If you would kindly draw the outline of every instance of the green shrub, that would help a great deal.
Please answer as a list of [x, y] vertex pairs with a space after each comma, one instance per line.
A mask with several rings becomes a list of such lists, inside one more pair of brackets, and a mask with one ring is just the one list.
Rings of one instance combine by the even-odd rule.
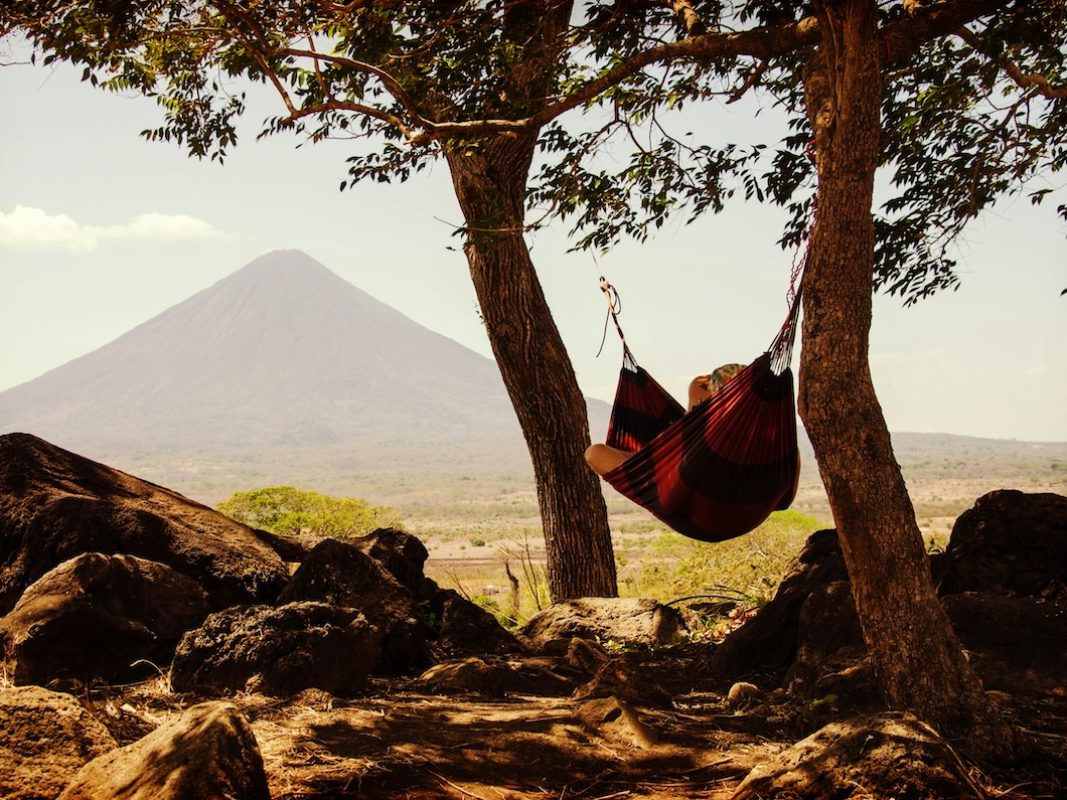
[[663, 601], [691, 595], [712, 594], [729, 591], [731, 595], [743, 597], [760, 606], [773, 596], [786, 570], [812, 532], [821, 527], [816, 518], [790, 510], [775, 514], [753, 532], [725, 542], [709, 543], [692, 540], [674, 533], [664, 533], [652, 541], [636, 587], [638, 594], [657, 598]]
[[304, 534], [342, 539], [360, 537], [380, 527], [402, 527], [398, 516], [390, 507], [372, 506], [362, 499], [334, 497], [310, 490], [304, 490], [289, 486], [276, 486], [236, 493], [216, 507], [218, 511], [244, 524], [282, 535]]

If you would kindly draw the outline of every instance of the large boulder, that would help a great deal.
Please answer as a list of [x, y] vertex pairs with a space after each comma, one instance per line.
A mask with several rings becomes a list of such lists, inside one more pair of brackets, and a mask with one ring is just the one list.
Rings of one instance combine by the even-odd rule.
[[828, 584], [811, 586], [811, 593], [800, 606], [796, 632], [796, 652], [783, 681], [793, 696], [811, 700], [831, 699], [833, 708], [880, 708], [883, 704], [881, 691], [878, 686], [862, 633], [849, 581], [834, 581]]
[[471, 656], [443, 662], [432, 667], [419, 677], [418, 682], [428, 691], [436, 694], [471, 693], [499, 697], [510, 695], [528, 695], [561, 697], [569, 695], [574, 691], [578, 675], [557, 659], [541, 657], [514, 659], [496, 656], [478, 657]]
[[[849, 580], [835, 529], [813, 533], [783, 579], [774, 598], [744, 625], [731, 633], [710, 656], [709, 672], [726, 685], [739, 678], [768, 671], [783, 672], [793, 664], [799, 647], [801, 610], [810, 596], [832, 583]], [[826, 650], [825, 646], [813, 644], [814, 649]], [[847, 603], [854, 609], [849, 590]]]
[[626, 599], [587, 597], [556, 603], [533, 616], [521, 630], [521, 635], [532, 649], [565, 656], [574, 637], [614, 643], [620, 645], [663, 645], [672, 643], [685, 626], [680, 615], [676, 610], [650, 599], [630, 598]]
[[380, 528], [365, 536], [352, 540], [355, 546], [382, 565], [400, 584], [404, 586], [420, 601], [427, 599], [437, 590], [437, 585], [424, 575], [424, 566], [428, 556], [428, 552], [424, 544], [415, 536], [393, 528]]
[[318, 602], [357, 609], [381, 634], [381, 654], [377, 668], [391, 672], [426, 667], [431, 661], [426, 639], [428, 630], [420, 614], [417, 602], [408, 589], [400, 584], [377, 560], [367, 555], [357, 546], [332, 539], [324, 539], [311, 550], [278, 599], [279, 604], [307, 601]]
[[113, 682], [142, 677], [169, 661], [181, 636], [204, 621], [210, 611], [206, 592], [193, 580], [163, 564], [128, 556], [107, 556], [97, 553], [86, 553], [57, 566], [27, 589], [11, 612], [0, 620], [0, 653], [16, 684], [46, 685], [56, 679], [101, 677]]
[[[1030, 495], [1006, 490], [987, 494], [957, 520], [947, 552], [932, 565], [949, 616], [979, 673], [990, 686], [1012, 686], [1035, 694], [1061, 683], [1067, 662], [1065, 618], [1067, 614], [1067, 498], [1051, 494]], [[827, 697], [848, 698], [851, 707], [878, 706], [880, 697], [861, 632], [848, 576], [835, 530], [824, 530], [813, 534], [783, 580], [774, 598], [751, 620], [728, 636], [711, 654], [706, 672], [722, 687], [747, 676], [783, 680], [794, 694], [815, 699]]]
[[435, 661], [442, 661], [470, 656], [501, 655], [517, 655], [525, 652], [525, 648], [515, 635], [504, 628], [493, 614], [450, 589], [438, 589], [430, 599], [423, 602], [422, 607], [430, 609], [433, 623], [433, 639], [430, 644]]
[[943, 597], [943, 604], [961, 641], [986, 688], [1005, 690], [1017, 695], [1025, 694], [1040, 696], [1063, 691], [1064, 678], [1067, 674], [1067, 603], [1043, 598], [1006, 596], [989, 593], [964, 593]]
[[171, 682], [174, 690], [212, 692], [255, 691], [278, 696], [289, 696], [305, 689], [315, 688], [340, 696], [350, 696], [362, 690], [379, 657], [379, 633], [357, 610], [322, 603], [302, 602], [279, 607], [255, 606], [233, 608], [211, 615], [199, 629], [187, 633], [178, 645], [171, 669]]
[[6, 800], [52, 800], [63, 790], [72, 775], [89, 761], [115, 748], [117, 744], [107, 729], [70, 694], [52, 692], [36, 686], [0, 688], [0, 796]]
[[289, 578], [284, 561], [245, 526], [176, 493], [62, 449], [29, 434], [16, 433], [0, 436], [0, 614], [9, 611], [29, 585], [58, 565], [84, 552], [125, 553], [165, 564], [203, 584], [215, 609], [238, 603], [272, 602]]
[[0, 652], [16, 684], [46, 684], [55, 679], [98, 677], [113, 681], [135, 679], [153, 671], [151, 664], [167, 664], [179, 639], [187, 631], [200, 625], [210, 611], [207, 594], [196, 582], [165, 565], [125, 555], [110, 556], [88, 552], [58, 566], [29, 587], [9, 614], [0, 619]]
[[967, 592], [994, 592], [1036, 597], [1067, 602], [1067, 497], [1050, 493], [1030, 494], [1015, 490], [1000, 490], [984, 495], [956, 520], [945, 553], [945, 564], [940, 587], [943, 594]]
[[828, 798], [913, 798], [917, 800], [985, 798], [986, 794], [973, 782], [966, 766], [948, 743], [928, 725], [908, 714], [885, 713], [874, 716], [860, 717], [830, 724], [752, 770], [732, 796], [730, 800], [760, 800], [764, 798], [788, 798], [792, 800], [824, 800]]
[[236, 800], [271, 800], [261, 754], [249, 723], [233, 704], [215, 701], [194, 706], [138, 741], [94, 759], [80, 769], [60, 796], [60, 800], [201, 800], [229, 798]]

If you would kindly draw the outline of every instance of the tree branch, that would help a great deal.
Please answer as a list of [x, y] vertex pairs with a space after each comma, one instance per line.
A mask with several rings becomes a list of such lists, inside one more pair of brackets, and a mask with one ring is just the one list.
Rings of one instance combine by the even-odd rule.
[[372, 75], [379, 79], [388, 92], [402, 105], [415, 123], [420, 127], [431, 128], [435, 125], [433, 121], [426, 119], [418, 110], [415, 104], [398, 80], [386, 71], [372, 64], [345, 57], [322, 53], [312, 50], [304, 50], [296, 48], [285, 48], [279, 53], [290, 56], [308, 58], [314, 60], [317, 65], [320, 60], [346, 67], [356, 71]]
[[769, 65], [768, 59], [763, 59], [749, 74], [743, 84], [731, 93], [726, 103], [731, 104], [740, 100], [747, 91], [757, 84]]
[[283, 121], [294, 121], [330, 111], [347, 111], [360, 114], [386, 123], [396, 128], [411, 144], [421, 144], [431, 140], [415, 133], [405, 121], [395, 115], [381, 109], [363, 104], [333, 99], [319, 104], [302, 106], [294, 109], [286, 100], [290, 113]]
[[705, 26], [699, 14], [694, 8], [690, 0], [666, 0], [667, 5], [671, 8], [674, 13], [676, 18], [683, 29], [688, 36], [703, 35], [706, 31]]
[[946, 0], [939, 3], [928, 5], [912, 5], [909, 9], [909, 17], [889, 23], [882, 28], [882, 36], [885, 47], [884, 65], [906, 60], [926, 42], [938, 37], [950, 35], [966, 24], [1010, 5], [1013, 0]]
[[[472, 138], [494, 134], [516, 134], [539, 128], [570, 110], [591, 102], [604, 92], [649, 66], [676, 61], [702, 61], [750, 55], [766, 63], [775, 57], [816, 44], [819, 36], [819, 23], [817, 17], [807, 17], [789, 24], [730, 33], [708, 32], [652, 47], [617, 64], [569, 94], [548, 102], [543, 109], [523, 119], [488, 119], [457, 121], [433, 121], [422, 115], [399, 81], [381, 68], [349, 58], [293, 48], [283, 49], [281, 54], [327, 61], [375, 76], [406, 110], [414, 125], [406, 125], [394, 114], [359, 104], [334, 102], [324, 107], [357, 111], [398, 126], [411, 145], [417, 145], [448, 138]], [[936, 4], [911, 8], [909, 17], [889, 24], [881, 31], [887, 48], [886, 63], [903, 60], [929, 39], [954, 33], [967, 23], [1007, 6], [1012, 0], [946, 0]], [[687, 0], [663, 0], [688, 21], [701, 22]], [[760, 77], [765, 67], [761, 62], [738, 92], [747, 91]], [[1039, 86], [1041, 76], [1021, 76]], [[313, 113], [300, 109], [293, 119]], [[349, 6], [335, 5], [341, 11]], [[1046, 87], [1055, 93], [1063, 90]]]
[[973, 32], [964, 26], [957, 30], [955, 34], [977, 52], [981, 53], [997, 63], [1019, 87], [1025, 90], [1036, 87], [1038, 93], [1049, 99], [1055, 99], [1067, 97], [1067, 87], [1053, 87], [1045, 76], [1035, 73], [1024, 73], [1018, 65], [1002, 54], [990, 53], [982, 45], [980, 38]]

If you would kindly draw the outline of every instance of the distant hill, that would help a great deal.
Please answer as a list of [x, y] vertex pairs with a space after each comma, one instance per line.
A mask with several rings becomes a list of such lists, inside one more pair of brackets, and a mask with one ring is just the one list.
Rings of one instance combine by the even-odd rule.
[[[489, 451], [521, 465], [527, 451], [495, 363], [452, 340], [431, 331], [350, 284], [301, 251], [279, 251], [268, 254], [95, 351], [0, 394], [0, 432], [26, 431], [99, 460], [159, 477], [175, 472], [231, 471], [246, 463], [249, 482], [267, 477], [262, 470], [292, 462], [358, 472], [396, 452], [433, 462], [444, 459], [462, 464], [465, 455]], [[597, 402], [598, 416], [606, 419], [606, 405]]]

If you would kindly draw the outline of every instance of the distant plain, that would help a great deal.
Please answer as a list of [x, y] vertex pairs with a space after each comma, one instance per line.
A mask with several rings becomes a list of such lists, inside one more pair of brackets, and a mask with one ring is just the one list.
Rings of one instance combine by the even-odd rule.
[[[241, 455], [229, 461], [205, 462], [192, 457], [164, 468], [138, 457], [121, 467], [212, 506], [237, 490], [288, 483], [340, 496], [358, 497], [396, 510], [406, 529], [424, 541], [431, 555], [426, 570], [433, 579], [492, 606], [504, 604], [509, 584], [505, 571], [505, 560], [521, 583], [520, 616], [525, 617], [547, 600], [543, 574], [544, 550], [532, 473], [525, 452], [472, 446], [417, 452], [402, 447], [364, 452], [323, 449]], [[797, 498], [789, 512], [774, 515], [760, 530], [731, 542], [711, 545], [691, 541], [666, 529], [658, 520], [605, 486], [622, 595], [653, 596], [664, 602], [692, 594], [732, 595], [756, 605], [771, 596], [782, 573], [813, 531], [834, 525], [809, 444], [802, 442], [802, 476]], [[935, 434], [895, 433], [894, 445], [927, 550], [944, 549], [955, 519], [985, 493], [1000, 489], [1067, 494], [1067, 443], [1025, 442]]]

